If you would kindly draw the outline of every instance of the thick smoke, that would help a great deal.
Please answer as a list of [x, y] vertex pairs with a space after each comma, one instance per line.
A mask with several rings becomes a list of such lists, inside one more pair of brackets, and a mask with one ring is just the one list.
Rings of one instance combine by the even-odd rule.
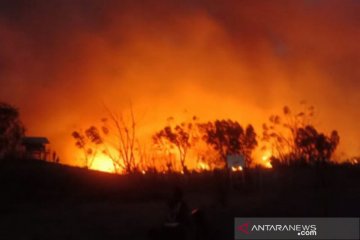
[[179, 116], [186, 111], [203, 119], [224, 118], [234, 118], [245, 124], [253, 123], [261, 133], [259, 126], [272, 113], [278, 112], [283, 105], [295, 105], [303, 99], [315, 105], [318, 110], [316, 122], [325, 132], [336, 128], [341, 136], [341, 147], [337, 153], [345, 152], [349, 156], [360, 153], [360, 110], [359, 106], [360, 98], [360, 1], [308, 1], [246, 1], [236, 0], [222, 1], [208, 0], [188, 1], [162, 0], [158, 1], [144, 0], [135, 1], [87, 0], [21, 0], [0, 2], [0, 100], [17, 105], [20, 109], [29, 134], [47, 136], [66, 162], [72, 162], [73, 142], [69, 134], [76, 128], [84, 127], [98, 120], [103, 114], [103, 103], [118, 111], [128, 107], [131, 100], [144, 128], [149, 132], [165, 123], [167, 116]]

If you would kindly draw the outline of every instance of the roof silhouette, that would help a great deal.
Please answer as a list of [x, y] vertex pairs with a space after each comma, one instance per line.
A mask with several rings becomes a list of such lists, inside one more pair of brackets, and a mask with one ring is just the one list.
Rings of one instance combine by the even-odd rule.
[[49, 140], [45, 137], [25, 137], [22, 139], [22, 143], [25, 144], [49, 144]]

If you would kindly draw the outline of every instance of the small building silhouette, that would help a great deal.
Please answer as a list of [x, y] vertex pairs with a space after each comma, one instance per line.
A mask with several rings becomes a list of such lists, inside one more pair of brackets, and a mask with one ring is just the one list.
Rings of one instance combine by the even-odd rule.
[[41, 160], [47, 160], [50, 151], [47, 148], [47, 144], [49, 144], [49, 140], [47, 138], [43, 137], [24, 137], [22, 140], [22, 145], [24, 148], [24, 154], [26, 158]]

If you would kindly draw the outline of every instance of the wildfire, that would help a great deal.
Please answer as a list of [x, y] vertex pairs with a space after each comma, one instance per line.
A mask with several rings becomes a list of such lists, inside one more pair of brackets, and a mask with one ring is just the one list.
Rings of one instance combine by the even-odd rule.
[[352, 158], [350, 162], [351, 162], [352, 165], [356, 165], [360, 163], [360, 157], [356, 157]]
[[266, 152], [262, 155], [261, 160], [262, 158], [262, 165], [267, 168], [272, 168], [271, 161], [270, 163], [270, 158], [272, 155], [272, 153], [270, 152]]
[[[91, 169], [105, 172], [114, 173], [114, 168], [113, 163], [110, 158], [106, 155], [102, 153], [96, 156], [90, 168]], [[260, 159], [261, 159], [260, 163], [263, 167], [268, 168], [272, 168], [272, 166], [270, 160], [272, 153], [270, 152], [266, 152], [261, 155]], [[208, 163], [201, 161], [199, 161], [196, 165], [191, 168], [199, 172], [212, 170]], [[239, 172], [243, 171], [243, 167], [241, 166], [232, 166], [231, 169], [232, 172]], [[141, 174], [145, 175], [147, 173], [146, 169], [139, 169], [141, 170]], [[357, 159], [352, 160], [352, 164], [357, 164]], [[179, 171], [180, 175], [185, 173], [183, 171]]]
[[243, 170], [242, 166], [236, 166], [238, 167], [234, 166], [230, 169], [234, 172], [238, 172]]
[[197, 166], [198, 169], [202, 171], [206, 170], [210, 170], [210, 166], [206, 163], [202, 162], [199, 162]]
[[91, 167], [90, 167], [91, 169], [100, 171], [113, 173], [114, 171], [113, 163], [112, 163], [111, 159], [109, 159], [106, 155], [100, 154], [96, 156]]

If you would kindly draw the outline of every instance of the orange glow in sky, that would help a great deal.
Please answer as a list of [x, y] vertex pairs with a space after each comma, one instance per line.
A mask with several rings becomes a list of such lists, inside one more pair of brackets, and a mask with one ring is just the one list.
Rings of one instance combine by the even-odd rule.
[[[240, 122], [243, 126], [252, 123], [258, 135], [262, 132], [261, 126], [271, 114], [279, 113], [284, 105], [297, 108], [301, 100], [305, 100], [317, 108], [314, 124], [327, 133], [334, 129], [340, 133], [340, 144], [335, 157], [339, 159], [360, 155], [360, 80], [360, 36], [359, 19], [360, 5], [355, 1], [240, 1], [236, 0], [222, 1], [211, 0], [203, 1], [83, 1], [44, 1], [24, 7], [15, 4], [0, 10], [0, 101], [8, 102], [18, 107], [29, 135], [49, 137], [51, 148], [60, 155], [60, 162], [80, 166], [82, 162], [71, 136], [72, 131], [98, 124], [105, 115], [104, 105], [115, 111], [126, 112], [132, 104], [134, 111], [140, 140], [150, 149], [151, 134], [165, 126], [167, 118], [171, 116], [178, 122], [189, 119], [195, 114], [202, 121], [231, 118]], [[106, 156], [100, 155], [95, 159], [92, 168], [112, 172], [113, 166]], [[268, 157], [257, 150], [253, 158], [269, 167]], [[196, 169], [197, 162], [192, 158], [191, 164]]]

